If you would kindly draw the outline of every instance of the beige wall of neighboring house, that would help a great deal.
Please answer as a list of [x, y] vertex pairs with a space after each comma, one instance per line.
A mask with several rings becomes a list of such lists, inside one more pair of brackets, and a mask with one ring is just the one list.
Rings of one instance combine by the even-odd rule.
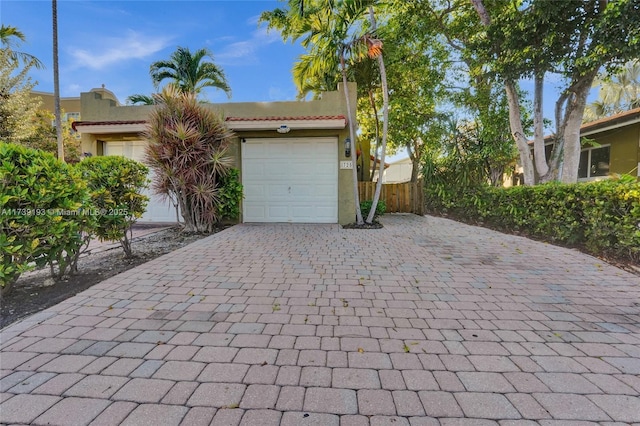
[[389, 164], [389, 167], [387, 168], [383, 177], [383, 183], [405, 183], [410, 181], [412, 172], [413, 165], [410, 158], [403, 158], [405, 159], [398, 160]]
[[[591, 122], [583, 124], [580, 129], [580, 135], [583, 140], [578, 177], [578, 181], [582, 182], [605, 179], [617, 174], [629, 174], [640, 178], [640, 107], [632, 110], [627, 111]], [[545, 138], [547, 155], [549, 157], [552, 145], [551, 137]]]
[[640, 171], [638, 167], [640, 163], [640, 107], [616, 115], [585, 124], [581, 128], [581, 136], [596, 143], [594, 146], [584, 146], [581, 155], [581, 165], [578, 179], [596, 179], [603, 176], [609, 176], [613, 174], [629, 174], [640, 177]]
[[[355, 155], [346, 158], [344, 143], [349, 134], [345, 96], [341, 85], [337, 91], [323, 93], [320, 100], [307, 101], [206, 104], [221, 114], [235, 133], [230, 153], [236, 160], [236, 166], [240, 169], [243, 181], [249, 173], [243, 169], [243, 153], [250, 148], [242, 143], [251, 144], [251, 150], [257, 150], [253, 144], [271, 140], [282, 149], [299, 150], [301, 145], [309, 146], [309, 152], [304, 159], [313, 167], [314, 152], [327, 149], [326, 140], [331, 140], [329, 148], [337, 157], [326, 163], [326, 167], [335, 169], [337, 186], [337, 222], [343, 224], [355, 221], [355, 210], [352, 180], [352, 172], [344, 162], [356, 162]], [[103, 155], [106, 148], [116, 146], [112, 142], [141, 141], [146, 119], [155, 107], [147, 105], [131, 106], [121, 106], [110, 91], [96, 89], [81, 94], [80, 99], [82, 120], [76, 126], [82, 137], [82, 151], [94, 155]], [[353, 117], [355, 117], [356, 93], [355, 84], [350, 83], [349, 91]], [[280, 133], [276, 130], [281, 126], [288, 126], [289, 133]], [[299, 203], [295, 207], [304, 210], [304, 206]], [[329, 185], [330, 178], [324, 177], [327, 181], [323, 184]], [[296, 190], [290, 184], [289, 192]]]
[[[61, 109], [66, 113], [80, 113], [81, 106], [80, 97], [61, 97], [60, 101], [60, 105]], [[42, 102], [42, 109], [49, 111], [54, 114], [54, 94], [46, 92], [33, 91], [29, 94], [34, 98], [39, 98]]]

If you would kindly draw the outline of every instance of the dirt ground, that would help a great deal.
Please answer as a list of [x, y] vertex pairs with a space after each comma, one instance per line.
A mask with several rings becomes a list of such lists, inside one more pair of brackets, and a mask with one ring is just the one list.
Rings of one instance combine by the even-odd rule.
[[181, 233], [179, 227], [169, 227], [133, 239], [132, 244], [135, 257], [129, 259], [125, 258], [121, 247], [116, 245], [106, 248], [95, 249], [80, 258], [78, 266], [79, 273], [55, 283], [49, 276], [49, 268], [33, 271], [23, 274], [15, 284], [11, 293], [2, 297], [0, 301], [0, 329], [16, 321], [54, 305], [110, 277], [177, 249], [206, 236], [202, 234], [187, 234]]

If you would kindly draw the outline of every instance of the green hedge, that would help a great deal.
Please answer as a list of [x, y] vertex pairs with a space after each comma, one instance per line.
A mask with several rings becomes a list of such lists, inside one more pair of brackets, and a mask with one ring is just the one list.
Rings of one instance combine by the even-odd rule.
[[238, 222], [240, 215], [240, 204], [243, 197], [243, 186], [240, 181], [239, 173], [238, 169], [232, 168], [225, 174], [221, 175], [218, 198], [218, 209], [220, 218], [234, 222]]
[[517, 231], [533, 237], [560, 244], [582, 247], [596, 255], [601, 255], [640, 262], [640, 184], [634, 178], [625, 178], [567, 185], [556, 183], [533, 186], [522, 186], [510, 188], [499, 188], [484, 186], [451, 189], [440, 185], [427, 186], [425, 190], [426, 210], [438, 214], [450, 214], [459, 219], [476, 223], [480, 222], [507, 231]]
[[93, 233], [101, 240], [119, 241], [127, 257], [132, 256], [131, 240], [130, 236], [132, 224], [144, 214], [149, 198], [141, 193], [148, 183], [148, 168], [137, 161], [120, 156], [98, 156], [85, 159], [75, 166], [87, 183], [97, 223]]
[[36, 265], [41, 266], [49, 264], [53, 275], [59, 278], [67, 272], [67, 268], [74, 268], [81, 249], [87, 242], [86, 236], [93, 226], [93, 216], [83, 213], [91, 209], [85, 183], [73, 168], [59, 161], [51, 154], [17, 145], [0, 142], [0, 256], [3, 260], [0, 266], [0, 285], [4, 293], [8, 292], [21, 273]]
[[122, 242], [127, 254], [131, 253], [130, 240], [127, 235], [132, 223], [143, 214], [148, 198], [140, 193], [147, 182], [147, 168], [138, 162], [120, 157], [95, 157], [84, 160], [76, 166], [67, 165], [48, 153], [18, 145], [0, 142], [0, 260], [0, 293], [6, 294], [22, 273], [36, 266], [50, 265], [53, 278], [60, 279], [68, 272], [75, 273], [79, 255], [93, 237]]
[[[360, 202], [361, 213], [365, 221], [371, 210], [373, 204], [373, 200], [368, 200]], [[376, 210], [374, 216], [374, 220], [381, 216], [385, 214], [386, 210], [386, 202], [383, 200], [379, 200], [376, 206]]]

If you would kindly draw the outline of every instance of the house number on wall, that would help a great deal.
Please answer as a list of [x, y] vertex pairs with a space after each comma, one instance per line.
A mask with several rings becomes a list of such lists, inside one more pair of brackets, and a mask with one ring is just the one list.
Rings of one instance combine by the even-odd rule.
[[353, 161], [340, 161], [340, 169], [352, 169], [353, 167]]

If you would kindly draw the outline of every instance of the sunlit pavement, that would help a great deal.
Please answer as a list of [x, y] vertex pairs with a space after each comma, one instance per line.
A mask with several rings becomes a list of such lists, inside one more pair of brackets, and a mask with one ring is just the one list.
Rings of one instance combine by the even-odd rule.
[[337, 225], [238, 225], [107, 280], [62, 303], [2, 330], [0, 422], [7, 424], [182, 425], [469, 425], [590, 424], [640, 424], [640, 278], [583, 253], [438, 218], [387, 214], [382, 230], [345, 230]]

